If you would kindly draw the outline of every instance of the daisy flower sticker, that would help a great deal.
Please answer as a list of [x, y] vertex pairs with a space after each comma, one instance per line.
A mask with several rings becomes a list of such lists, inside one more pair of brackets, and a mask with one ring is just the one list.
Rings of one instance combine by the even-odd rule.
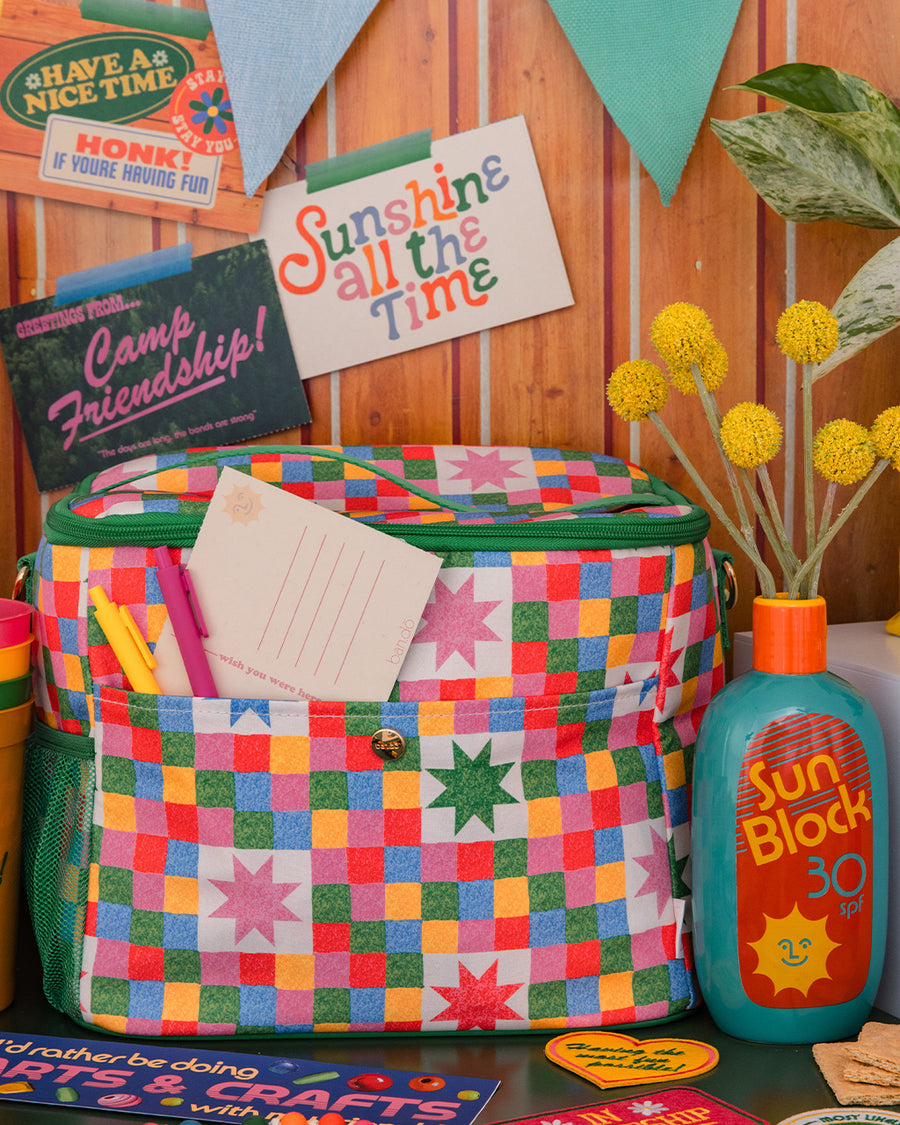
[[223, 87], [216, 87], [211, 94], [206, 91], [201, 92], [199, 101], [193, 100], [189, 102], [190, 108], [195, 111], [191, 119], [196, 126], [202, 124], [203, 133], [208, 134], [215, 128], [218, 133], [225, 134], [227, 130], [227, 122], [233, 122], [233, 115], [230, 99], [225, 97], [226, 92]]

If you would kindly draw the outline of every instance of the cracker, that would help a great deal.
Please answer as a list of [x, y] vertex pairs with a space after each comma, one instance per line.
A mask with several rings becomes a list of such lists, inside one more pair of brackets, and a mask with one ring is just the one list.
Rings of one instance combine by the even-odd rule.
[[855, 1082], [863, 1082], [883, 1086], [895, 1086], [900, 1087], [900, 1074], [853, 1060], [850, 1049], [851, 1044], [847, 1043], [847, 1050], [848, 1060], [844, 1070], [844, 1079]]
[[900, 1087], [890, 1087], [867, 1083], [849, 1081], [844, 1076], [844, 1069], [848, 1062], [847, 1043], [821, 1043], [813, 1045], [813, 1055], [825, 1079], [839, 1103], [845, 1105], [879, 1106], [900, 1104]]
[[868, 1022], [862, 1028], [856, 1041], [847, 1045], [852, 1059], [883, 1069], [897, 1075], [900, 1081], [900, 1025], [872, 1022]]

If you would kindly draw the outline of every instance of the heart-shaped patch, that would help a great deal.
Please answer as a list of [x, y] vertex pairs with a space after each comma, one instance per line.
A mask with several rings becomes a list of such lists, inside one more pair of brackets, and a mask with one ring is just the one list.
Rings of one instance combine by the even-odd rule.
[[699, 1041], [677, 1038], [659, 1038], [640, 1040], [628, 1035], [605, 1031], [569, 1032], [546, 1043], [545, 1052], [550, 1060], [603, 1088], [672, 1080], [682, 1080], [707, 1072], [716, 1066], [719, 1056], [715, 1048]]

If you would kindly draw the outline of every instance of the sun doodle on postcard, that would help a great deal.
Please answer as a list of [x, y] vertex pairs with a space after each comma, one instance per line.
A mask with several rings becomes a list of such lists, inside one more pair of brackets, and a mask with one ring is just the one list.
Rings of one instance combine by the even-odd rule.
[[233, 524], [241, 524], [245, 526], [260, 519], [260, 514], [265, 507], [261, 493], [251, 487], [235, 485], [230, 494], [224, 497], [223, 512], [230, 517]]

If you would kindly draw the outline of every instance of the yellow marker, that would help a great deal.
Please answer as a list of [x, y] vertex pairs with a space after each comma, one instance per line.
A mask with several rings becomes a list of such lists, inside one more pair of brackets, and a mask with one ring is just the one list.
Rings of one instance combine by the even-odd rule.
[[96, 617], [133, 690], [139, 692], [158, 694], [160, 690], [150, 670], [156, 666], [156, 662], [127, 607], [117, 605], [109, 600], [102, 587], [96, 586], [89, 589], [90, 596], [96, 608]]

